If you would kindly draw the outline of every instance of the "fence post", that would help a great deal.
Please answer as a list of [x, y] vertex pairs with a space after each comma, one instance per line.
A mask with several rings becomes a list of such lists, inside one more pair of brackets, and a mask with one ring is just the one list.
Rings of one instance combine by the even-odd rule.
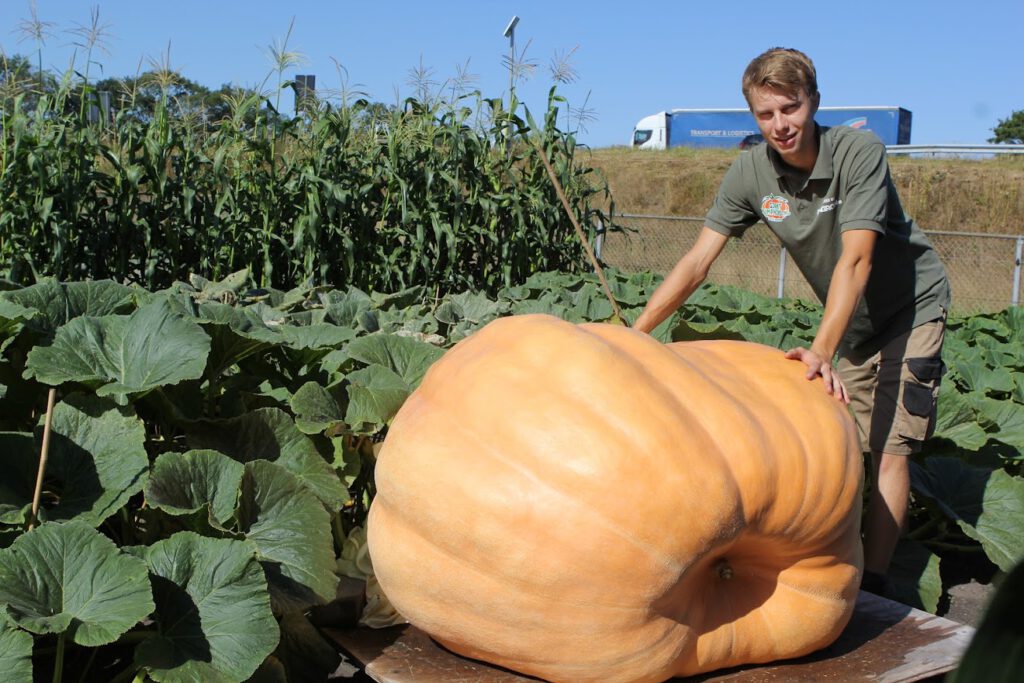
[[597, 225], [593, 251], [598, 261], [600, 262], [605, 232], [603, 219], [599, 217], [597, 221]]
[[786, 256], [786, 250], [784, 246], [780, 250], [780, 254], [777, 289], [777, 299], [782, 299], [784, 296], [785, 274]]
[[1022, 254], [1024, 254], [1024, 237], [1017, 237], [1016, 241], [1015, 264], [1011, 304], [1017, 306], [1019, 303], [1022, 263]]

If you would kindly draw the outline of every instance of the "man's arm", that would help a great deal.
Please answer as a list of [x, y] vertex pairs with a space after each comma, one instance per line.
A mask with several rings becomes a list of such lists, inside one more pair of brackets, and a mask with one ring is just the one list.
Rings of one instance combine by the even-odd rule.
[[692, 248], [681, 258], [652, 295], [644, 309], [632, 327], [648, 334], [680, 307], [705, 279], [712, 264], [721, 253], [728, 239], [727, 236], [704, 226]]
[[808, 367], [807, 379], [812, 379], [820, 374], [825, 382], [826, 390], [845, 402], [849, 403], [849, 397], [837, 374], [833, 372], [831, 363], [865, 289], [871, 271], [873, 250], [879, 233], [869, 229], [851, 229], [842, 233], [842, 253], [834, 271], [827, 295], [822, 321], [810, 349], [796, 348], [787, 352], [787, 358], [802, 360]]

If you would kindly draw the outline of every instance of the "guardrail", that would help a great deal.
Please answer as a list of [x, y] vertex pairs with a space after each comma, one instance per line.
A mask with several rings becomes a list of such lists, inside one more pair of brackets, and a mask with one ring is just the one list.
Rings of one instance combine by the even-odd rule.
[[911, 154], [957, 156], [983, 156], [1007, 154], [1024, 154], [1024, 144], [958, 144], [924, 145], [907, 144], [905, 145], [890, 145], [886, 147], [887, 153], [891, 155]]

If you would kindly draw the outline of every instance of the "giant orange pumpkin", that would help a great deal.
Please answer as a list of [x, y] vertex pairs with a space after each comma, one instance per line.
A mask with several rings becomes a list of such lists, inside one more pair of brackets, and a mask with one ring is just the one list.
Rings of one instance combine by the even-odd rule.
[[396, 417], [379, 456], [368, 530], [372, 566], [384, 592], [402, 615], [454, 652], [553, 681], [657, 681], [729, 666], [799, 656], [830, 644], [845, 626], [853, 611], [861, 565], [859, 530], [862, 466], [853, 424], [842, 404], [805, 376], [806, 366], [769, 347], [734, 340], [665, 344], [635, 330], [604, 324], [574, 325], [549, 316], [529, 315], [498, 319], [455, 346], [432, 367]]

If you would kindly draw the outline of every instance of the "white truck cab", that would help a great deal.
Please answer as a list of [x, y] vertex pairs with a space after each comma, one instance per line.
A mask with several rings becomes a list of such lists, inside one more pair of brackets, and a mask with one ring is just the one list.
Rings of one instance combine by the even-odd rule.
[[638, 122], [634, 128], [631, 146], [635, 148], [661, 150], [666, 148], [667, 142], [667, 112], [663, 111], [645, 117]]

